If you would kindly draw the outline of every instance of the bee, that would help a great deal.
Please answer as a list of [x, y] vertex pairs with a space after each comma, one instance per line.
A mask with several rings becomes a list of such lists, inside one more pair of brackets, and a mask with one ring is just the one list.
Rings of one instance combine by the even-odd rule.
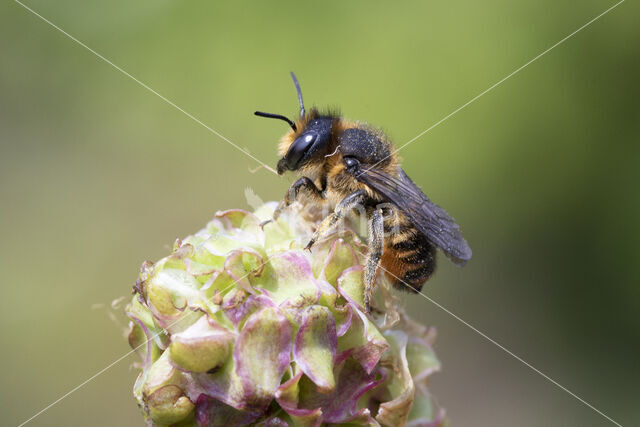
[[364, 296], [365, 310], [369, 313], [372, 296], [379, 270], [383, 270], [394, 287], [417, 293], [433, 273], [436, 265], [436, 248], [441, 249], [455, 264], [462, 265], [471, 258], [472, 252], [455, 221], [440, 207], [431, 201], [407, 175], [400, 166], [398, 157], [389, 138], [381, 131], [363, 122], [350, 121], [333, 112], [321, 112], [314, 108], [305, 111], [300, 85], [295, 75], [291, 74], [297, 93], [300, 110], [299, 117], [295, 122], [283, 115], [256, 111], [255, 115], [286, 121], [291, 128], [281, 139], [278, 150], [281, 157], [277, 164], [277, 172], [280, 176], [287, 171], [297, 172], [300, 176], [291, 186], [274, 212], [274, 219], [303, 193], [313, 202], [328, 203], [332, 211], [318, 226], [306, 247], [309, 251], [314, 243], [326, 236], [355, 208], [363, 209], [367, 217], [368, 233], [368, 250], [364, 271]]

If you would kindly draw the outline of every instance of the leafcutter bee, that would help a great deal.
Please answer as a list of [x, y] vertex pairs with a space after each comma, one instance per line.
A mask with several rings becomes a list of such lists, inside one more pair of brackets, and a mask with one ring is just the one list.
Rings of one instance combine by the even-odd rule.
[[301, 90], [295, 75], [291, 73], [297, 92], [300, 109], [299, 118], [295, 122], [282, 115], [256, 111], [255, 115], [287, 121], [291, 129], [282, 138], [279, 145], [279, 153], [282, 157], [277, 164], [277, 172], [296, 171], [301, 176], [290, 188], [274, 213], [274, 219], [303, 192], [312, 201], [328, 203], [333, 212], [322, 220], [306, 248], [310, 249], [315, 242], [324, 237], [355, 208], [364, 208], [368, 223], [368, 251], [364, 274], [365, 293], [364, 298], [366, 311], [370, 312], [370, 303], [378, 272], [382, 269], [396, 288], [418, 292], [435, 270], [436, 247], [440, 249], [455, 263], [462, 265], [471, 258], [472, 252], [454, 220], [440, 207], [432, 202], [401, 168], [392, 144], [384, 133], [362, 122], [350, 121], [335, 113], [323, 113], [314, 108], [307, 112], [304, 106]]

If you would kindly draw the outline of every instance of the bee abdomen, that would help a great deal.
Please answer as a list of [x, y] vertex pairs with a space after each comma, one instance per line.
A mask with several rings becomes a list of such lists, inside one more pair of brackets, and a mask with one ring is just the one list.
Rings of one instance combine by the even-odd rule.
[[398, 281], [393, 284], [397, 288], [402, 288], [411, 292], [419, 292], [424, 284], [433, 273], [435, 269], [435, 262], [431, 261], [418, 266], [419, 267], [409, 270], [407, 270], [403, 276], [402, 281]]
[[387, 247], [383, 256], [383, 261], [382, 266], [387, 272], [388, 277], [396, 288], [411, 292], [416, 292], [420, 291], [423, 285], [433, 273], [435, 269], [435, 247], [421, 234], [416, 233], [402, 236], [397, 236]]

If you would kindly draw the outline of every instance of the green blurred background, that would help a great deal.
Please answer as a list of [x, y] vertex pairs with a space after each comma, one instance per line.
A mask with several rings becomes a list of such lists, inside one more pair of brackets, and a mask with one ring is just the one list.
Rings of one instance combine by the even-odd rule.
[[[639, 425], [640, 337], [638, 253], [640, 245], [640, 107], [640, 6], [627, 1], [401, 151], [406, 172], [459, 221], [475, 255], [463, 270], [441, 261], [439, 272], [425, 288], [426, 294], [624, 425]], [[294, 177], [280, 178], [264, 170], [248, 173], [258, 164], [14, 2], [0, 4], [0, 235], [2, 378], [0, 408], [4, 425], [17, 425], [130, 350], [122, 333], [127, 320], [110, 301], [129, 294], [142, 260], [162, 258], [175, 238], [198, 230], [219, 209], [247, 206], [243, 192], [249, 187], [265, 200], [280, 198]], [[298, 73], [307, 104], [339, 106], [344, 115], [382, 127], [401, 145], [615, 3], [610, 1], [557, 2], [553, 1], [421, 2], [324, 2], [320, 3], [129, 1], [30, 0], [27, 5], [262, 160], [275, 166], [277, 138], [287, 129], [283, 123], [252, 117], [255, 109], [295, 115], [297, 105], [288, 70]], [[436, 348], [444, 366], [430, 386], [455, 426], [597, 426], [611, 423], [420, 296], [404, 297], [412, 314], [440, 330]], [[130, 392], [136, 375], [130, 355], [37, 418], [30, 425], [142, 425], [142, 420]]]

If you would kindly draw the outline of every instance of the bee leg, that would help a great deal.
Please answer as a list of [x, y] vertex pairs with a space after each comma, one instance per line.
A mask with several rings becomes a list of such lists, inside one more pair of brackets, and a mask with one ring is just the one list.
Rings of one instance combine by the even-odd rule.
[[379, 263], [384, 251], [384, 223], [382, 209], [376, 209], [369, 219], [369, 236], [368, 241], [369, 251], [365, 265], [364, 280], [365, 288], [364, 301], [366, 313], [370, 313], [370, 303], [375, 285]]
[[363, 204], [367, 196], [365, 190], [359, 190], [353, 193], [352, 193], [339, 202], [333, 213], [326, 217], [321, 223], [313, 234], [305, 249], [309, 250], [316, 242], [330, 233], [338, 221], [342, 220], [350, 211], [358, 206]]
[[300, 191], [304, 190], [308, 196], [319, 201], [324, 199], [324, 193], [318, 188], [317, 188], [313, 181], [307, 177], [302, 177], [293, 183], [286, 193], [284, 198], [278, 205], [273, 214], [273, 219], [264, 221], [260, 225], [262, 229], [267, 224], [278, 219], [283, 210], [293, 203], [299, 195]]

